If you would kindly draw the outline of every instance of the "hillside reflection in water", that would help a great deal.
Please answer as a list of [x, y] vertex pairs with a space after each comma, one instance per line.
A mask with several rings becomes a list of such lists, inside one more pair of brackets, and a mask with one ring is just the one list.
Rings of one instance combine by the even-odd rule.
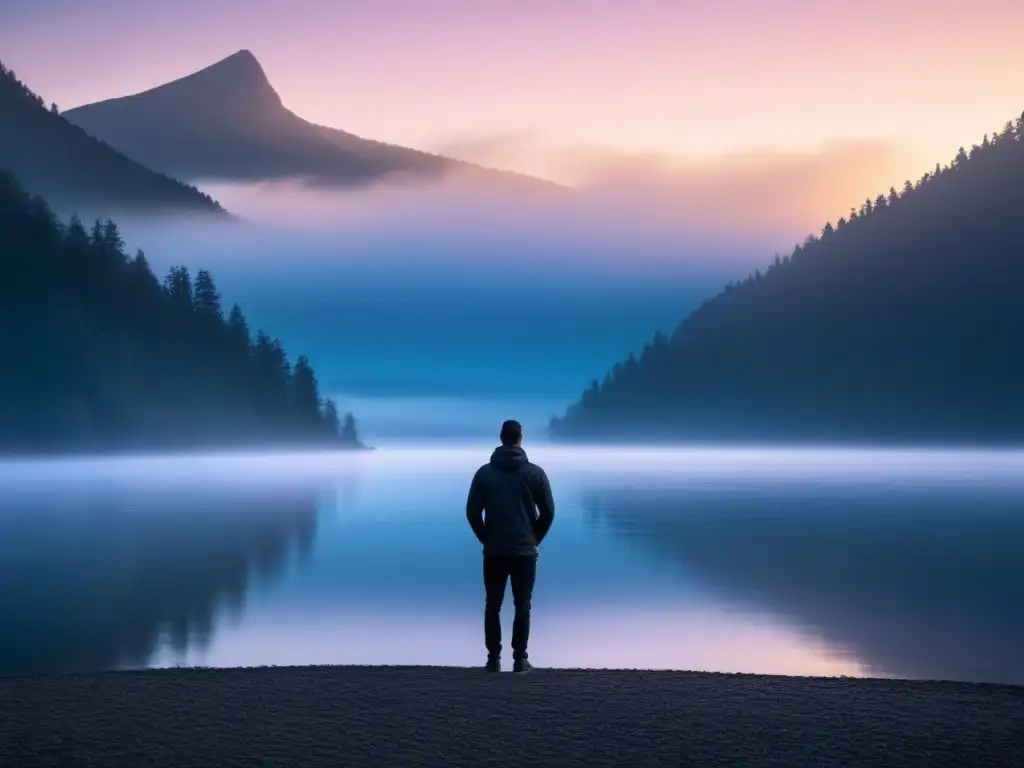
[[[541, 552], [531, 656], [541, 665], [683, 668], [799, 674], [866, 674], [1024, 683], [1024, 503], [1024, 455], [1012, 453], [720, 450], [565, 449], [540, 446], [529, 453], [549, 471], [559, 505], [554, 531]], [[383, 450], [370, 453], [71, 460], [0, 463], [0, 675], [186, 663], [218, 666], [299, 663], [478, 664], [482, 656], [480, 554], [463, 516], [466, 484], [491, 447]]]

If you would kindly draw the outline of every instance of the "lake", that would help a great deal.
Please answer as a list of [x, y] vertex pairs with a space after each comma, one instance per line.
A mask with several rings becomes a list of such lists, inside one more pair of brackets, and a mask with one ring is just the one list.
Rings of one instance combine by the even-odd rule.
[[[556, 524], [541, 549], [530, 656], [537, 666], [667, 668], [790, 674], [888, 676], [1024, 683], [1024, 452], [725, 449], [602, 449], [525, 446], [550, 475], [557, 502]], [[479, 664], [483, 663], [481, 554], [463, 516], [467, 484], [492, 447], [383, 448], [375, 452], [25, 460], [0, 462], [0, 674], [182, 665], [228, 666], [270, 664]], [[507, 639], [511, 622], [511, 597], [502, 616]]]

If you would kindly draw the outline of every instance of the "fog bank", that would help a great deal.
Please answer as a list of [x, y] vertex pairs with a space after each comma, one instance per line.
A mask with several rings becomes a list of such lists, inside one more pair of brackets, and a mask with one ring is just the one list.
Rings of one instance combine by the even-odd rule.
[[607, 156], [580, 165], [576, 188], [554, 188], [529, 194], [466, 183], [457, 177], [433, 186], [397, 180], [355, 190], [329, 191], [296, 181], [249, 185], [204, 184], [240, 221], [224, 224], [202, 219], [126, 220], [125, 235], [131, 246], [141, 246], [159, 273], [176, 263], [212, 269], [227, 305], [237, 300], [253, 325], [279, 336], [292, 354], [309, 354], [325, 389], [360, 413], [368, 434], [395, 436], [407, 425], [411, 436], [481, 436], [474, 424], [502, 415], [539, 424], [571, 402], [586, 385], [659, 331], [670, 331], [701, 301], [793, 245], [825, 222], [811, 219], [814, 206], [845, 195], [855, 202], [863, 195], [840, 183], [839, 172], [860, 168], [863, 178], [888, 174], [900, 153], [882, 144], [835, 147], [816, 156], [754, 155], [704, 165]]

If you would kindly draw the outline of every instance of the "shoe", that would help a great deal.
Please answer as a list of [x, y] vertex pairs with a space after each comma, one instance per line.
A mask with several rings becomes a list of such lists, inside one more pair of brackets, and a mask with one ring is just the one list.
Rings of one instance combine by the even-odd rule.
[[485, 671], [489, 673], [497, 673], [501, 671], [501, 667], [500, 658], [489, 658], [484, 668]]
[[515, 659], [513, 669], [514, 673], [524, 674], [530, 672], [533, 668], [528, 659]]

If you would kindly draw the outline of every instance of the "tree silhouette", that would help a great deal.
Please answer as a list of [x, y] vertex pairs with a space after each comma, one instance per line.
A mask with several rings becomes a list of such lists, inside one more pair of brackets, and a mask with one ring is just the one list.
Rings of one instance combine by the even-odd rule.
[[340, 422], [336, 404], [331, 399], [327, 399], [324, 404], [324, 420], [330, 434], [336, 434], [340, 436], [342, 440], [348, 443], [359, 442], [355, 430], [354, 418], [351, 430], [342, 436], [340, 429]]
[[297, 361], [292, 372], [291, 383], [291, 404], [298, 419], [311, 425], [321, 423], [324, 419], [317, 378], [313, 369], [305, 356], [300, 356]]
[[208, 271], [202, 269], [197, 272], [193, 291], [192, 304], [197, 314], [208, 320], [222, 320], [221, 298], [216, 288], [212, 277]]
[[172, 310], [182, 314], [191, 313], [194, 307], [193, 302], [193, 292], [191, 276], [187, 267], [183, 266], [171, 267], [164, 280], [164, 290], [169, 299]]
[[347, 412], [344, 417], [340, 433], [342, 441], [346, 443], [358, 443], [357, 429], [355, 417], [351, 412]]

